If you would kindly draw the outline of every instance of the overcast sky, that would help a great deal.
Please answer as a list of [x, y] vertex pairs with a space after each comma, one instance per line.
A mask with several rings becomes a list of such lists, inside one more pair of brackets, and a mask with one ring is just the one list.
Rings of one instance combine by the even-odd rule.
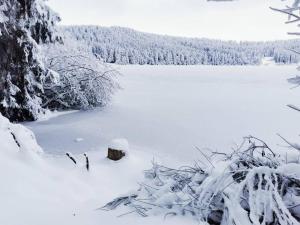
[[284, 25], [285, 16], [270, 10], [268, 6], [282, 7], [285, 5], [279, 0], [241, 0], [237, 2], [227, 2], [223, 3], [207, 2], [204, 0], [49, 0], [49, 5], [62, 16], [62, 20], [61, 24], [68, 25], [81, 24], [90, 25], [113, 26], [119, 26], [128, 27], [147, 32], [162, 34], [191, 37], [202, 37], [229, 40], [266, 40], [283, 39], [292, 38], [287, 35], [287, 31], [297, 31], [296, 25]]

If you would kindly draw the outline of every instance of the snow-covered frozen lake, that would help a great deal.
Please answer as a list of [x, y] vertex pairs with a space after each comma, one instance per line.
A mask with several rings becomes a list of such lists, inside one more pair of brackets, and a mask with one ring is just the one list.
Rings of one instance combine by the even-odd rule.
[[194, 147], [209, 148], [221, 151], [230, 151], [231, 147], [241, 142], [243, 136], [251, 134], [267, 141], [274, 149], [283, 144], [277, 133], [293, 139], [290, 141], [296, 141], [300, 132], [298, 124], [300, 114], [286, 107], [287, 104], [300, 104], [300, 89], [291, 89], [291, 85], [285, 80], [296, 74], [295, 66], [220, 66], [216, 67], [210, 66], [123, 66], [119, 68], [123, 75], [120, 79], [123, 89], [117, 93], [111, 105], [104, 109], [98, 109], [91, 111], [73, 113], [56, 117], [46, 121], [25, 124], [32, 129], [36, 135], [39, 143], [47, 152], [60, 154], [68, 151], [76, 153], [94, 150], [105, 151], [110, 140], [116, 138], [127, 138], [132, 148], [138, 151], [145, 151], [156, 156], [171, 156], [186, 161], [191, 161], [200, 156]]

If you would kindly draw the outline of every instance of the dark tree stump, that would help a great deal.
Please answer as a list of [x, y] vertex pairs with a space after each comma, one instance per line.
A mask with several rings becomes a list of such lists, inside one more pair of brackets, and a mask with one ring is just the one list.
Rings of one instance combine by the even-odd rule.
[[117, 161], [121, 159], [125, 156], [125, 152], [124, 151], [110, 148], [108, 148], [108, 153], [107, 158], [114, 161]]

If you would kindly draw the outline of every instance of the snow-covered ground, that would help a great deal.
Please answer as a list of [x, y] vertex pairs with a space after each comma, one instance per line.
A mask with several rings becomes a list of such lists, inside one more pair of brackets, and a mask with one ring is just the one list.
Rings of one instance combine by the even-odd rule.
[[83, 112], [77, 112], [53, 118], [46, 121], [25, 124], [36, 133], [38, 141], [46, 152], [62, 154], [66, 152], [78, 153], [95, 150], [104, 156], [108, 143], [115, 138], [126, 138], [132, 148], [138, 151], [144, 151], [156, 157], [163, 157], [167, 159], [171, 156], [183, 162], [192, 162], [200, 156], [194, 146], [228, 152], [236, 144], [240, 144], [242, 137], [250, 134], [263, 139], [274, 148], [284, 143], [276, 134], [291, 138], [291, 141], [298, 141], [299, 128], [296, 122], [300, 119], [300, 114], [285, 106], [289, 104], [300, 104], [299, 98], [300, 94], [299, 89], [292, 89], [290, 84], [285, 80], [297, 74], [295, 66], [271, 66], [267, 67], [247, 66], [220, 66], [216, 67], [208, 66], [124, 66], [119, 68], [122, 72], [121, 83], [123, 89], [116, 95], [112, 104], [106, 108]]
[[[175, 217], [164, 220], [163, 214], [148, 218], [141, 218], [134, 214], [118, 217], [128, 209], [121, 209], [111, 212], [95, 210], [114, 198], [138, 189], [138, 182], [143, 181], [143, 170], [151, 167], [151, 159], [161, 161], [166, 165], [174, 166], [191, 162], [200, 156], [194, 146], [216, 148], [221, 151], [229, 151], [233, 144], [240, 142], [242, 136], [251, 134], [267, 141], [272, 147], [287, 150], [276, 145], [284, 143], [276, 136], [277, 132], [293, 141], [298, 141], [298, 130], [296, 121], [300, 119], [300, 114], [286, 107], [288, 103], [297, 105], [299, 93], [297, 89], [292, 90], [285, 80], [296, 73], [294, 67], [279, 66], [269, 67], [183, 67], [167, 66], [157, 67], [126, 66], [120, 68], [124, 75], [121, 79], [123, 89], [115, 97], [112, 105], [104, 109], [58, 115], [54, 114], [50, 119], [24, 124], [35, 132], [38, 142], [46, 153], [37, 146], [31, 133], [18, 125], [11, 125], [0, 116], [0, 140], [4, 145], [4, 150], [0, 160], [0, 176], [2, 180], [0, 187], [0, 224], [11, 225], [50, 225], [57, 224], [74, 225], [78, 224], [93, 225], [99, 224], [112, 225], [134, 224], [156, 225], [200, 224], [191, 218]], [[129, 142], [129, 147], [126, 142], [127, 157], [119, 162], [111, 162], [105, 158], [107, 148], [115, 138], [119, 139], [126, 138]], [[85, 171], [83, 152], [87, 152], [90, 160], [90, 172]], [[63, 154], [70, 151], [78, 161], [76, 166]]]
[[111, 162], [102, 155], [97, 152], [91, 152], [87, 153], [90, 160], [90, 171], [85, 170], [85, 158], [81, 155], [75, 155], [77, 166], [65, 156], [63, 157], [55, 155], [45, 154], [36, 141], [33, 133], [21, 125], [16, 125], [9, 123], [7, 119], [0, 115], [0, 140], [1, 144], [0, 171], [1, 182], [0, 189], [0, 224], [7, 225], [58, 225], [62, 224], [67, 225], [96, 225], [100, 224], [111, 225], [143, 224], [147, 225], [156, 224], [182, 224], [184, 221], [190, 224], [195, 224], [194, 221], [183, 218], [176, 218], [166, 221], [161, 217], [155, 217], [146, 220], [135, 215], [119, 218], [118, 216], [127, 210], [111, 212], [106, 212], [98, 209], [114, 198], [137, 188], [137, 182], [143, 179], [142, 169], [151, 167], [151, 156], [145, 153], [132, 151], [127, 157], [120, 162]]

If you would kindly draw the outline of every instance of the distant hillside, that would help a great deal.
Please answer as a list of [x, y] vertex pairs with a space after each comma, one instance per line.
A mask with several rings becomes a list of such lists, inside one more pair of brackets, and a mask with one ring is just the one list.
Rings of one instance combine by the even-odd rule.
[[77, 41], [99, 56], [106, 62], [120, 64], [136, 64], [167, 65], [171, 64], [178, 65], [194, 65], [198, 64], [207, 65], [259, 65], [264, 57], [273, 57], [275, 63], [286, 64], [296, 63], [300, 61], [300, 57], [292, 51], [287, 49], [291, 49], [296, 51], [300, 49], [300, 39], [282, 41], [262, 42], [245, 42], [225, 41], [206, 39], [175, 37], [139, 32], [132, 29], [119, 27], [81, 26], [65, 26], [61, 28], [65, 36], [65, 41]]

